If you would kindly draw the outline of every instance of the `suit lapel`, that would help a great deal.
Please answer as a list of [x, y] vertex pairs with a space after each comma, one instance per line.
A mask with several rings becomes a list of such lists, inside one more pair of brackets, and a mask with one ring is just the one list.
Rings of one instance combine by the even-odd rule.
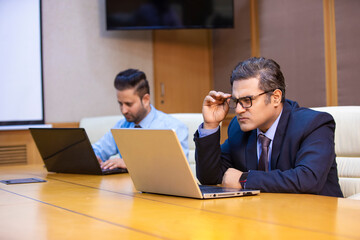
[[256, 130], [250, 131], [248, 141], [246, 147], [246, 151], [245, 155], [247, 170], [257, 170], [258, 167], [256, 166], [258, 165], [257, 160], [257, 137]]
[[276, 169], [277, 164], [279, 157], [283, 141], [287, 127], [291, 111], [291, 107], [289, 103], [285, 101], [283, 110], [275, 133], [274, 140], [272, 147], [271, 164], [271, 169]]

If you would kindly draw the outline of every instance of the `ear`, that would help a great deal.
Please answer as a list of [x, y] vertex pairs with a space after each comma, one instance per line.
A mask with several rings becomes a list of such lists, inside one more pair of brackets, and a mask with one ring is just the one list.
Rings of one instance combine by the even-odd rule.
[[277, 106], [281, 104], [282, 95], [282, 91], [280, 89], [275, 89], [277, 90], [274, 90], [272, 97], [273, 103], [276, 107]]
[[142, 104], [143, 102], [144, 107], [146, 107], [150, 106], [150, 96], [148, 93], [144, 95], [142, 99]]

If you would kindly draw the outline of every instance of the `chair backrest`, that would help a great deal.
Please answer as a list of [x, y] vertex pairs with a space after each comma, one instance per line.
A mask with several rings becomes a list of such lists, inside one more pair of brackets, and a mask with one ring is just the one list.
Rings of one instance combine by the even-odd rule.
[[338, 167], [339, 180], [341, 188], [345, 197], [350, 197], [360, 193], [360, 106], [336, 106], [332, 107], [317, 107], [312, 109], [319, 111], [326, 112], [332, 115], [336, 123], [335, 136], [335, 152], [337, 156], [336, 159]]
[[188, 160], [190, 164], [190, 165], [195, 177], [195, 144], [193, 140], [193, 136], [196, 131], [201, 123], [203, 122], [203, 117], [201, 113], [173, 113], [175, 114], [170, 114], [170, 115], [184, 123], [188, 128], [188, 138], [189, 154], [189, 158]]
[[91, 143], [94, 143], [104, 136], [106, 132], [110, 131], [119, 120], [123, 118], [123, 116], [121, 115], [112, 115], [110, 116], [91, 117], [83, 118], [81, 119], [79, 125], [80, 128], [84, 128], [89, 138]]
[[[79, 126], [80, 127], [85, 129], [92, 144], [97, 141], [119, 121], [124, 116], [120, 115], [114, 115], [112, 116], [90, 117], [81, 119]], [[188, 128], [188, 135], [189, 157], [189, 163], [195, 177], [195, 144], [193, 140], [193, 136], [196, 131], [201, 123], [203, 122], [203, 118], [201, 113], [175, 113], [170, 115], [184, 123]]]

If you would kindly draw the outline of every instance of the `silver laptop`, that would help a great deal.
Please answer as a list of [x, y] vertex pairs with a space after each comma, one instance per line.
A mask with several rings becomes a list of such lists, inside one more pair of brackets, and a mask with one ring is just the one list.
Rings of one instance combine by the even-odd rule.
[[111, 129], [114, 138], [136, 189], [142, 192], [171, 195], [195, 198], [209, 198], [230, 197], [254, 195], [259, 194], [260, 190], [242, 190], [225, 188], [214, 186], [210, 186], [198, 185], [196, 180], [192, 173], [179, 141], [174, 130], [135, 129]]

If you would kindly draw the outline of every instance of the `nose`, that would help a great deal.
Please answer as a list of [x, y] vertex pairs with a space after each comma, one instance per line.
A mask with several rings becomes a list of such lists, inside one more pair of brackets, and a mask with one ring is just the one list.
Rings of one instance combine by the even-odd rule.
[[246, 109], [242, 107], [240, 103], [237, 103], [235, 110], [235, 113], [238, 114], [244, 113], [246, 110]]
[[120, 109], [123, 115], [125, 115], [128, 111], [128, 107], [126, 105], [122, 105], [121, 107], [120, 105]]

